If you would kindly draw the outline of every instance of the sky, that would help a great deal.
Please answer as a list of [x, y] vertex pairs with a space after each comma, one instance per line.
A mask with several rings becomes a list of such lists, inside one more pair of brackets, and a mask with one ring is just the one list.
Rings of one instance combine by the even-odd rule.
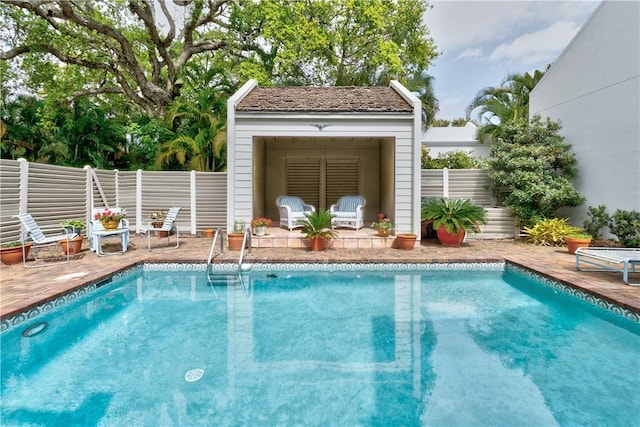
[[433, 61], [428, 73], [434, 77], [434, 90], [439, 102], [440, 111], [435, 118], [442, 119], [453, 119], [465, 116], [465, 108], [479, 91], [488, 86], [499, 86], [504, 77], [512, 73], [531, 73], [537, 69], [543, 70], [557, 58], [597, 7], [601, 1], [582, 0], [566, 1], [517, 1], [445, 0], [430, 0], [433, 7], [426, 12], [424, 21], [441, 55]]

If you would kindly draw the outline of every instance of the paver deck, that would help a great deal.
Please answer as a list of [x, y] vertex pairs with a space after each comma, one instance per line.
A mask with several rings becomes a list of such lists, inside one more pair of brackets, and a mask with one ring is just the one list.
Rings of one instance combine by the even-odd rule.
[[[460, 248], [447, 248], [440, 245], [436, 240], [428, 239], [422, 241], [420, 246], [408, 251], [385, 247], [367, 248], [335, 247], [322, 252], [312, 252], [302, 247], [254, 247], [244, 260], [248, 262], [282, 262], [286, 263], [305, 262], [459, 262], [509, 261], [616, 303], [630, 310], [640, 313], [640, 288], [624, 285], [620, 274], [608, 272], [580, 272], [575, 269], [575, 255], [570, 255], [564, 247], [542, 247], [511, 240], [469, 240]], [[206, 262], [211, 246], [211, 238], [181, 236], [179, 248], [151, 252], [132, 234], [130, 247], [125, 254], [99, 257], [84, 245], [83, 251], [68, 263], [57, 264], [43, 268], [26, 268], [21, 264], [0, 266], [0, 317], [4, 319], [77, 288], [93, 282], [97, 282], [112, 274], [142, 262]], [[236, 262], [240, 252], [227, 251], [216, 258], [215, 262]], [[635, 280], [640, 279], [640, 273], [635, 273]]]

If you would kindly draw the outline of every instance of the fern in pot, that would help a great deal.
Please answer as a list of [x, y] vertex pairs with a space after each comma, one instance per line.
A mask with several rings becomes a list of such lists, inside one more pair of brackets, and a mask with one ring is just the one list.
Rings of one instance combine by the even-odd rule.
[[337, 232], [331, 228], [331, 221], [333, 216], [328, 210], [320, 209], [316, 211], [306, 213], [304, 219], [299, 220], [299, 224], [302, 225], [301, 231], [305, 238], [309, 239], [311, 251], [320, 251], [326, 249], [328, 241], [329, 241], [337, 236]]
[[422, 220], [428, 220], [433, 221], [433, 229], [437, 231], [438, 239], [443, 246], [455, 247], [459, 247], [468, 231], [475, 232], [480, 232], [480, 225], [487, 223], [487, 215], [484, 208], [475, 204], [469, 199], [432, 198], [425, 201], [422, 207]]

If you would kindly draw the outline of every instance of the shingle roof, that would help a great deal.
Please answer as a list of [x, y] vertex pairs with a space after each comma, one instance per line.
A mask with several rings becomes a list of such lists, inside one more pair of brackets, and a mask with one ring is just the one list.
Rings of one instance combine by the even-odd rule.
[[236, 111], [253, 112], [360, 112], [409, 113], [413, 112], [412, 106], [398, 93], [390, 87], [255, 87], [236, 107]]

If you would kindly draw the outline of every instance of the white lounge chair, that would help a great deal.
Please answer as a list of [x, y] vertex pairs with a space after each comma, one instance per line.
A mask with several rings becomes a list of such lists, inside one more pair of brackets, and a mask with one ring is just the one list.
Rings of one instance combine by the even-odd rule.
[[[150, 221], [146, 227], [140, 227], [140, 236], [147, 235], [147, 242], [148, 250], [152, 250], [151, 245], [151, 235], [157, 232], [166, 232], [167, 236], [167, 245], [161, 249], [174, 248], [179, 247], [179, 238], [177, 217], [182, 207], [171, 207], [168, 211], [164, 219], [162, 226], [158, 228], [152, 226], [154, 221]], [[171, 246], [170, 240], [173, 232], [175, 232], [176, 238], [176, 242], [175, 246]], [[161, 248], [154, 248], [159, 249]]]
[[332, 227], [349, 227], [357, 230], [364, 226], [364, 209], [366, 205], [366, 201], [364, 197], [360, 196], [344, 196], [337, 200], [337, 203], [330, 206], [330, 211], [333, 216], [332, 223]]
[[[117, 229], [111, 230], [105, 229], [101, 221], [96, 219], [95, 218], [95, 214], [104, 210], [104, 208], [92, 209], [91, 221], [89, 224], [88, 234], [90, 246], [90, 250], [94, 251], [98, 256], [102, 256], [113, 253], [105, 253], [102, 249], [102, 243], [104, 238], [120, 238], [122, 246], [122, 250], [119, 252], [115, 252], [112, 254], [124, 254], [127, 250], [129, 243], [129, 223], [127, 219], [121, 219]], [[118, 213], [123, 209], [120, 208], [109, 208], [109, 210]]]
[[[637, 268], [640, 263], [640, 248], [627, 248], [583, 247], [577, 249], [575, 253], [576, 259], [576, 268], [580, 271], [610, 271], [622, 273], [623, 282], [631, 286], [640, 286], [640, 283], [630, 283], [628, 277], [629, 273], [635, 273], [640, 272]], [[585, 264], [593, 266], [586, 268], [580, 264]]]
[[305, 213], [315, 212], [315, 207], [306, 203], [300, 198], [296, 196], [278, 196], [275, 202], [278, 208], [280, 217], [280, 227], [284, 226], [291, 231], [295, 228], [303, 226], [298, 221], [305, 218]]
[[[23, 265], [26, 267], [41, 267], [50, 266], [56, 264], [45, 264], [28, 266], [26, 260], [26, 255], [25, 244], [31, 241], [33, 249], [33, 255], [35, 260], [41, 260], [38, 256], [38, 248], [42, 246], [51, 245], [58, 245], [61, 240], [66, 240], [68, 245], [70, 240], [72, 240], [78, 235], [74, 233], [69, 233], [67, 229], [62, 229], [58, 226], [54, 227], [39, 227], [31, 214], [25, 213], [13, 217], [19, 219], [22, 225], [21, 239], [23, 256]], [[70, 260], [70, 251], [67, 251], [65, 263]], [[56, 231], [56, 235], [50, 235], [54, 230]]]

